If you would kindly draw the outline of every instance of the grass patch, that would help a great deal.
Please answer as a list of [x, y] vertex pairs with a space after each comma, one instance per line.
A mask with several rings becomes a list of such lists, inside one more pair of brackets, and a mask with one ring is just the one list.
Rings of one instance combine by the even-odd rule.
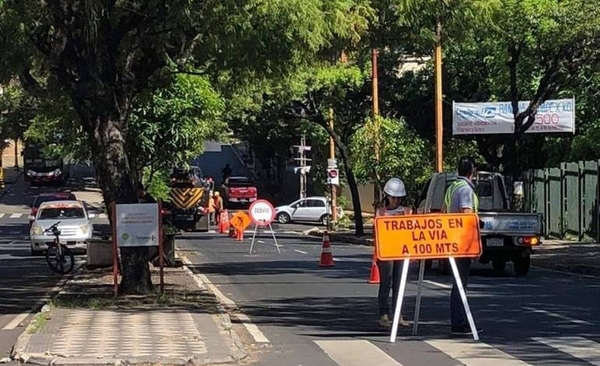
[[43, 328], [47, 322], [47, 321], [51, 319], [51, 316], [49, 311], [44, 311], [35, 315], [35, 317], [27, 328], [27, 332], [30, 334], [34, 334], [40, 332]]

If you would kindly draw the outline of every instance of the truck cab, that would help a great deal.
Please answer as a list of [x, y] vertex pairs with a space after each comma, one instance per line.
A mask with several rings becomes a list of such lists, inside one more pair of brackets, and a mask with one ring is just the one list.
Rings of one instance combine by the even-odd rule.
[[[510, 206], [510, 199], [508, 195], [502, 174], [495, 172], [482, 171], [477, 173], [473, 180], [479, 201], [479, 208], [480, 230], [483, 250], [478, 262], [486, 264], [492, 262], [493, 268], [499, 271], [504, 270], [507, 262], [513, 262], [515, 273], [520, 276], [526, 275], [530, 267], [530, 256], [533, 252], [533, 247], [541, 244], [540, 236], [542, 231], [542, 214], [513, 212]], [[446, 189], [459, 177], [456, 172], [434, 173], [430, 179], [426, 182], [416, 203], [416, 212], [421, 214], [441, 212], [443, 205]], [[449, 269], [447, 261], [439, 261], [440, 268], [443, 273], [447, 273]], [[431, 268], [432, 262], [427, 262], [427, 267]]]

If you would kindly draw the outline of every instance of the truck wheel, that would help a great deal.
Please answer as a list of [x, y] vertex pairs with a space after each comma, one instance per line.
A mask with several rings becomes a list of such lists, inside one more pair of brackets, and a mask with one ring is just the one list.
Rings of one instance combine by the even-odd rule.
[[513, 260], [514, 264], [514, 269], [517, 276], [525, 276], [528, 274], [530, 267], [530, 255], [528, 254], [524, 257], [518, 257]]
[[492, 263], [494, 270], [500, 272], [505, 270], [506, 265], [506, 261], [504, 260], [493, 260]]

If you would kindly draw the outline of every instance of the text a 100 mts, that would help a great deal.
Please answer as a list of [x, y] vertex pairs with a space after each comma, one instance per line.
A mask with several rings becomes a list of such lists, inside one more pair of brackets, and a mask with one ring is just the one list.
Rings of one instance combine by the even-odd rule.
[[482, 253], [479, 226], [479, 220], [477, 214], [432, 214], [430, 215], [381, 216], [375, 219], [375, 241], [377, 258], [381, 260], [428, 259], [455, 257], [478, 257]]

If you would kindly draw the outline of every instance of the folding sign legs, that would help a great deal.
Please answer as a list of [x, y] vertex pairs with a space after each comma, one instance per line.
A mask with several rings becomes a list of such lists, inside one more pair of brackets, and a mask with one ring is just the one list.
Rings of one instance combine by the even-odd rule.
[[260, 227], [259, 229], [259, 225], [255, 225], [255, 227], [252, 238], [249, 254], [252, 254], [253, 249], [256, 237], [257, 237], [257, 233], [259, 233]]
[[395, 308], [393, 319], [392, 330], [390, 337], [390, 342], [394, 343], [396, 339], [399, 323], [399, 321], [404, 294], [406, 286], [408, 270], [409, 268], [410, 259], [403, 259], [403, 265], [400, 283], [398, 298]]
[[470, 308], [467, 300], [466, 293], [463, 286], [458, 270], [454, 257], [450, 257], [449, 260], [455, 279], [461, 298], [473, 336], [474, 340], [479, 340], [478, 334]]
[[270, 223], [269, 224], [269, 228], [271, 232], [273, 239], [277, 249], [278, 253], [281, 254], [280, 248], [278, 244], [277, 240], [275, 236], [275, 233]]

